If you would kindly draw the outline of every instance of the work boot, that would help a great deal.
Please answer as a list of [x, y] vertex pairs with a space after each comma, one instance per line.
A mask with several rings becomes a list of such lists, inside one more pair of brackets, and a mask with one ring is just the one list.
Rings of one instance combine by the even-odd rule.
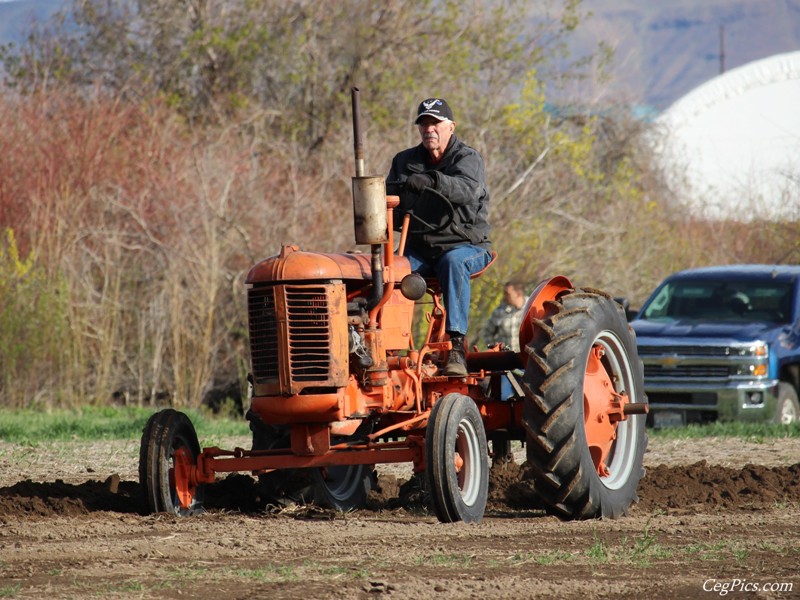
[[466, 376], [468, 373], [465, 355], [464, 340], [463, 336], [451, 336], [452, 348], [449, 353], [447, 362], [444, 369], [444, 374], [450, 376]]

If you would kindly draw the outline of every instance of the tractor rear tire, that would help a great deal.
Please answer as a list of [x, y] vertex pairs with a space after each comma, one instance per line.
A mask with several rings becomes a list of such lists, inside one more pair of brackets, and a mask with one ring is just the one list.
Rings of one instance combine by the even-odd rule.
[[[195, 465], [200, 452], [200, 448], [196, 432], [189, 418], [183, 413], [167, 408], [152, 415], [144, 428], [140, 446], [139, 478], [141, 487], [144, 491], [147, 510], [152, 513], [165, 512], [183, 516], [198, 514], [203, 511], [204, 485], [192, 485], [186, 475], [188, 469]], [[181, 496], [184, 502], [182, 507]]]
[[453, 393], [438, 400], [431, 411], [426, 433], [426, 466], [430, 487], [431, 500], [435, 513], [440, 521], [445, 523], [463, 521], [469, 523], [480, 522], [483, 517], [488, 496], [488, 481], [489, 473], [487, 440], [481, 415], [474, 401], [467, 396]]
[[535, 475], [534, 489], [548, 512], [564, 519], [615, 518], [626, 515], [631, 504], [638, 500], [636, 490], [643, 474], [643, 456], [647, 442], [644, 414], [631, 414], [619, 421], [609, 400], [625, 393], [629, 402], [645, 403], [642, 366], [637, 351], [634, 332], [629, 326], [621, 307], [603, 292], [577, 289], [545, 304], [545, 316], [533, 321], [537, 334], [526, 348], [528, 359], [524, 380], [526, 395], [522, 419], [526, 434], [527, 460]]

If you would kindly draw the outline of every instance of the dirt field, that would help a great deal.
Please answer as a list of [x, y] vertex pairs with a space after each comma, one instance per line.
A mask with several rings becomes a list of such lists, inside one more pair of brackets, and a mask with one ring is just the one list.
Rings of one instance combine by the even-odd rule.
[[[140, 514], [137, 477], [138, 442], [43, 444], [34, 449], [0, 442], [0, 598], [212, 598], [220, 600], [265, 598], [344, 599], [381, 597], [454, 599], [481, 598], [800, 598], [800, 439], [770, 440], [760, 443], [715, 439], [687, 442], [652, 440], [645, 456], [647, 475], [639, 487], [640, 500], [628, 518], [614, 521], [563, 522], [525, 505], [526, 483], [520, 480], [520, 460], [493, 471], [489, 511], [480, 525], [441, 525], [401, 484], [406, 471], [384, 468], [369, 510], [343, 515], [294, 506], [278, 510], [259, 505], [250, 476], [232, 475], [209, 488], [205, 515], [191, 518]], [[205, 445], [248, 446], [247, 439], [202, 441]]]

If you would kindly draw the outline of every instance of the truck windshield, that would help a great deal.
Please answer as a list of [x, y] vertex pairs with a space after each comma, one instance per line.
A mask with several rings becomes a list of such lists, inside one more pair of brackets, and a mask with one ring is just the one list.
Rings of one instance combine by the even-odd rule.
[[791, 316], [792, 283], [769, 281], [706, 281], [694, 280], [676, 280], [665, 284], [646, 305], [641, 314], [641, 318], [653, 320], [720, 320], [763, 321], [779, 323], [789, 323]]

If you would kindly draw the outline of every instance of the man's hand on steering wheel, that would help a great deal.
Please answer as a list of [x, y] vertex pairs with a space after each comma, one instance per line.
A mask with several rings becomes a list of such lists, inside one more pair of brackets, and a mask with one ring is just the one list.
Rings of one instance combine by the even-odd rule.
[[[442, 213], [443, 219], [438, 225], [428, 222], [415, 213], [414, 206], [399, 206], [400, 213], [408, 214], [415, 223], [419, 226], [410, 228], [410, 233], [427, 234], [438, 233], [448, 227], [453, 221], [455, 217], [455, 210], [448, 198], [436, 190], [430, 187], [424, 187], [421, 196], [426, 198], [428, 202], [432, 201], [441, 203], [443, 209]], [[405, 186], [408, 190], [408, 180], [418, 175], [413, 175], [405, 182]]]
[[414, 193], [419, 194], [423, 192], [427, 188], [433, 189], [435, 185], [435, 181], [433, 176], [426, 173], [416, 173], [409, 176], [405, 182], [406, 189]]

